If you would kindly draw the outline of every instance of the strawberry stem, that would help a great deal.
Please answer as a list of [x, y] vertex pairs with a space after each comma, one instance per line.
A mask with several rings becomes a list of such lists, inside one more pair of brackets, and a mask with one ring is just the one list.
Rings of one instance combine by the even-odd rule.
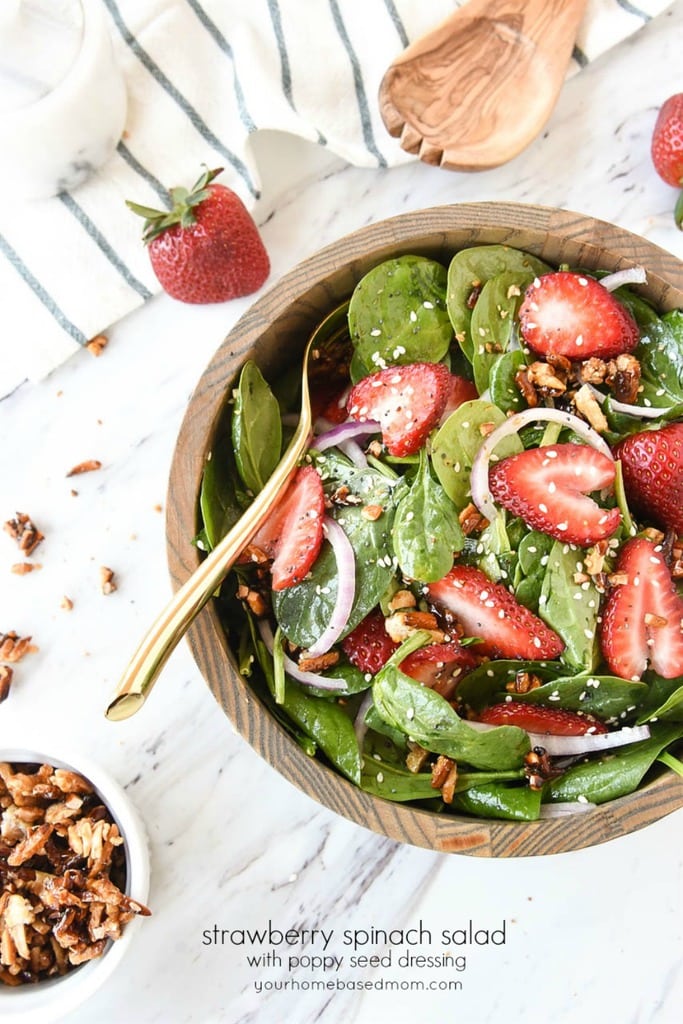
[[196, 222], [194, 208], [209, 197], [210, 191], [207, 186], [222, 172], [223, 168], [210, 169], [204, 164], [204, 170], [190, 190], [180, 185], [170, 189], [171, 209], [162, 211], [126, 200], [126, 204], [131, 211], [137, 215], [145, 218], [142, 236], [143, 243], [148, 244], [170, 227], [178, 224], [182, 228], [188, 228]]

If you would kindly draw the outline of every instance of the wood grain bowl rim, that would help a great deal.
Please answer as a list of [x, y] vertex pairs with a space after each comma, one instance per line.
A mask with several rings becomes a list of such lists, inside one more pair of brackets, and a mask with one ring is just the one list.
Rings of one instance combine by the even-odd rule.
[[[169, 478], [166, 522], [168, 562], [173, 586], [176, 590], [199, 564], [200, 554], [192, 542], [198, 524], [198, 498], [202, 469], [232, 381], [245, 358], [254, 357], [266, 374], [275, 373], [303, 349], [309, 330], [352, 291], [353, 285], [368, 269], [392, 255], [411, 252], [446, 258], [467, 245], [502, 243], [528, 250], [551, 263], [613, 270], [642, 263], [648, 271], [648, 283], [638, 289], [663, 310], [683, 307], [683, 264], [675, 256], [625, 229], [575, 212], [516, 203], [481, 202], [435, 207], [399, 215], [359, 229], [307, 258], [279, 280], [245, 312], [216, 351], [196, 385], [178, 435]], [[212, 602], [197, 618], [187, 637], [194, 658], [212, 693], [241, 736], [282, 776], [320, 804], [360, 825], [401, 842], [438, 851], [490, 857], [528, 856], [569, 852], [627, 835], [683, 807], [683, 780], [666, 770], [636, 793], [600, 806], [588, 813], [528, 823], [487, 820], [430, 812], [367, 795], [321, 762], [307, 756], [259, 700], [237, 669]]]

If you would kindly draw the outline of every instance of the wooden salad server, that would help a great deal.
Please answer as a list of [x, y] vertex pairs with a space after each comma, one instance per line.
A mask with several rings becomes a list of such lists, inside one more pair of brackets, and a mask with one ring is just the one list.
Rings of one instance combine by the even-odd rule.
[[511, 160], [534, 140], [550, 116], [562, 86], [587, 0], [470, 0], [433, 30], [410, 45], [391, 65], [381, 81], [378, 107], [389, 134], [400, 139], [401, 147], [427, 163], [451, 170], [470, 171], [490, 169]]

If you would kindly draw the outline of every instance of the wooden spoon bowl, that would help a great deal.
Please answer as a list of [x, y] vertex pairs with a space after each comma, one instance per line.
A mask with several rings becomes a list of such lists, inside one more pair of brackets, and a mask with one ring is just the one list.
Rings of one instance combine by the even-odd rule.
[[[507, 203], [480, 203], [448, 206], [402, 215], [365, 228], [324, 249], [295, 268], [251, 307], [226, 338], [198, 382], [179, 434], [172, 465], [167, 506], [167, 552], [173, 584], [176, 589], [197, 569], [201, 555], [192, 542], [198, 528], [198, 501], [203, 465], [212, 447], [230, 389], [243, 362], [251, 356], [271, 379], [300, 358], [312, 328], [349, 296], [361, 276], [384, 259], [406, 253], [422, 254], [447, 262], [455, 252], [470, 245], [501, 243], [527, 250], [550, 263], [614, 270], [641, 263], [648, 269], [648, 283], [639, 290], [662, 311], [683, 306], [683, 264], [672, 255], [619, 227], [566, 211]], [[495, 857], [523, 856], [556, 853], [594, 845], [635, 831], [683, 806], [683, 780], [664, 768], [637, 792], [580, 815], [528, 823], [489, 821], [432, 812], [385, 801], [361, 791], [318, 760], [310, 758], [273, 717], [239, 673], [212, 601], [201, 613], [187, 635], [192, 653], [214, 696], [241, 735], [284, 777], [327, 808], [392, 839], [440, 851]]]
[[495, 167], [512, 159], [536, 138], [550, 116], [563, 83], [586, 0], [471, 0], [433, 30], [413, 43], [391, 65], [380, 84], [379, 103], [381, 116], [391, 136], [399, 137], [403, 149], [420, 157], [424, 162], [452, 170], [473, 171]]

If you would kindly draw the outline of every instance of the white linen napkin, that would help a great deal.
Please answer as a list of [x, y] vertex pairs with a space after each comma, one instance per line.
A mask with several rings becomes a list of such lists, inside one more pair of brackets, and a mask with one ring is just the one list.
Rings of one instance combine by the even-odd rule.
[[[166, 186], [193, 183], [202, 163], [226, 168], [219, 181], [232, 187], [251, 209], [259, 194], [259, 175], [250, 152], [249, 137], [258, 129], [279, 129], [318, 143], [352, 164], [365, 167], [392, 166], [412, 159], [384, 129], [376, 100], [383, 73], [405, 46], [463, 4], [461, 0], [220, 0], [84, 0], [103, 5], [128, 89], [128, 125], [114, 155], [92, 178], [72, 192], [47, 200], [5, 203], [0, 208], [0, 297], [3, 326], [0, 332], [0, 396], [5, 382], [42, 378], [91, 339], [160, 290], [140, 240], [142, 222], [123, 205], [126, 197], [148, 206], [166, 205]], [[670, 0], [589, 0], [569, 73], [574, 73], [668, 7]]]

